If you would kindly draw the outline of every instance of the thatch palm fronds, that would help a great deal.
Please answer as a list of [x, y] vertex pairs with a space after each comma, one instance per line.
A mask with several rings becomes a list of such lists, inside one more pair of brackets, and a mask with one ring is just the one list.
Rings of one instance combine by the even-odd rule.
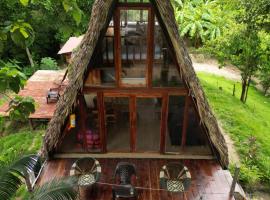
[[[38, 168], [40, 170], [41, 164], [39, 156], [35, 155], [30, 155], [22, 158], [11, 165], [11, 166], [1, 170], [0, 179], [0, 199], [10, 200], [16, 193], [19, 188], [24, 184], [24, 179], [27, 178], [29, 172], [34, 171]], [[54, 200], [71, 200], [76, 199], [77, 195], [77, 191], [74, 189], [75, 177], [64, 180], [54, 180], [50, 182], [45, 184], [39, 188], [36, 189], [30, 196], [30, 200], [47, 200], [45, 199]]]
[[44, 184], [44, 185], [36, 189], [33, 193], [31, 197], [32, 200], [75, 200], [77, 197], [77, 189], [76, 191], [74, 187], [75, 183], [75, 179], [74, 177], [72, 178], [73, 177], [66, 179], [60, 179], [58, 180], [56, 179]]

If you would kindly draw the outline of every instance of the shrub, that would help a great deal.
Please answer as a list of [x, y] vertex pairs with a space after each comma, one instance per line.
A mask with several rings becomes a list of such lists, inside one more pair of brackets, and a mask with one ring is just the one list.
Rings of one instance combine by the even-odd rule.
[[260, 156], [258, 164], [259, 164], [259, 167], [262, 172], [263, 172], [262, 177], [262, 181], [268, 184], [269, 186], [270, 184], [270, 158], [268, 157]]
[[40, 69], [45, 70], [55, 70], [59, 69], [59, 68], [55, 59], [49, 57], [45, 57], [44, 59], [43, 57], [40, 63]]
[[244, 184], [247, 189], [251, 191], [255, 186], [259, 184], [261, 177], [262, 179], [262, 174], [260, 172], [259, 168], [256, 166], [255, 165], [251, 166], [243, 162], [240, 168], [240, 175], [239, 180], [244, 183]]

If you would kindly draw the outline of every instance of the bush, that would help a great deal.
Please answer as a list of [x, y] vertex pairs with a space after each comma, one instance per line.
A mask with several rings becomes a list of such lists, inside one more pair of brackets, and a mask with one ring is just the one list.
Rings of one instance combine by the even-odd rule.
[[59, 68], [57, 63], [55, 59], [49, 57], [45, 57], [44, 59], [43, 57], [40, 63], [40, 69], [43, 70], [58, 70]]
[[262, 172], [263, 172], [262, 177], [262, 181], [268, 184], [269, 186], [270, 184], [270, 158], [268, 157], [260, 156], [258, 164], [259, 164], [259, 167]]
[[254, 165], [254, 166], [247, 165], [246, 163], [242, 163], [241, 167], [240, 168], [240, 175], [239, 180], [244, 183], [244, 184], [247, 189], [251, 191], [255, 186], [259, 184], [262, 177], [262, 175], [258, 167]]

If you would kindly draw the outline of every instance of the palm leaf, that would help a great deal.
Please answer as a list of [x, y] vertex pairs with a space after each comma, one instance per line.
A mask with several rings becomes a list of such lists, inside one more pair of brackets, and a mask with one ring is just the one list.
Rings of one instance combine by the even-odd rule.
[[22, 181], [20, 177], [17, 175], [13, 173], [8, 171], [9, 172], [7, 172], [1, 176], [0, 181], [0, 199], [10, 199], [16, 192], [20, 187], [22, 185]]
[[39, 157], [36, 155], [29, 155], [31, 156], [26, 156], [21, 159], [17, 161], [9, 167], [1, 171], [0, 178], [0, 199], [9, 199], [13, 196], [23, 183], [22, 178], [26, 178], [27, 173], [33, 170], [34, 170], [37, 165], [38, 162], [40, 166]]
[[44, 184], [44, 185], [36, 189], [33, 194], [31, 199], [34, 200], [74, 200], [77, 198], [77, 194], [78, 192], [75, 188], [76, 177], [70, 177], [67, 179], [56, 179]]
[[187, 34], [190, 30], [193, 24], [189, 24], [184, 27], [183, 28], [181, 31], [181, 36], [183, 36]]
[[197, 27], [195, 23], [194, 23], [191, 28], [190, 32], [190, 36], [193, 37], [195, 36], [197, 29]]
[[16, 173], [24, 178], [30, 171], [35, 171], [35, 169], [39, 169], [41, 168], [41, 164], [40, 157], [37, 155], [29, 155], [21, 158], [21, 159], [17, 161], [13, 164], [11, 166], [9, 169], [9, 171]]

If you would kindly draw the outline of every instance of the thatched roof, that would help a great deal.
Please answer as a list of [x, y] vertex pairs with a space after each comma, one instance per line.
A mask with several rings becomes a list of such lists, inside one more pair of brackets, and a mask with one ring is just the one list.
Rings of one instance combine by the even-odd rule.
[[[101, 33], [106, 27], [109, 13], [112, 8], [113, 10], [114, 0], [96, 0], [94, 4], [88, 30], [87, 31], [83, 40], [70, 66], [70, 71], [69, 84], [57, 104], [54, 116], [50, 122], [44, 139], [43, 153], [46, 155], [55, 149], [62, 136], [62, 128], [74, 105], [78, 92], [82, 90], [84, 81], [84, 75], [86, 75], [88, 63], [98, 42], [99, 37]], [[178, 33], [178, 27], [175, 18], [172, 6], [169, 0], [152, 0], [157, 9], [158, 10], [166, 28], [177, 57], [177, 61], [180, 67], [180, 69], [193, 98], [201, 118], [201, 121], [207, 130], [210, 141], [217, 153], [217, 157], [223, 167], [227, 167], [229, 162], [228, 159], [228, 149], [224, 138], [220, 130], [216, 119], [211, 110], [199, 81], [196, 75], [190, 58], [183, 42]]]

